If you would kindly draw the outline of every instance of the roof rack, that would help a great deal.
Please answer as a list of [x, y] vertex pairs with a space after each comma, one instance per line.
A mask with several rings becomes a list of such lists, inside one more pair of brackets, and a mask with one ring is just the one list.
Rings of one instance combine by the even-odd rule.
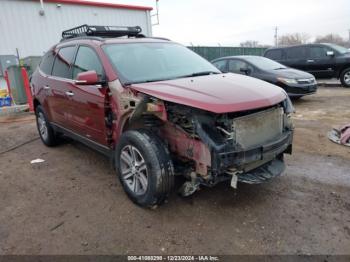
[[62, 39], [69, 39], [77, 37], [85, 36], [108, 37], [121, 37], [125, 36], [130, 37], [145, 37], [142, 33], [141, 35], [142, 30], [140, 26], [129, 27], [119, 26], [93, 26], [87, 25], [85, 24], [62, 32]]

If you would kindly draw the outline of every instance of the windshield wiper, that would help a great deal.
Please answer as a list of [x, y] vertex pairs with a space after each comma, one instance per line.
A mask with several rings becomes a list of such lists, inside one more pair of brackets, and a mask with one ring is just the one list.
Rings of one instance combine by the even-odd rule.
[[276, 70], [286, 69], [286, 67], [280, 67], [278, 68], [273, 69]]
[[212, 71], [201, 71], [203, 72], [198, 72], [187, 75], [176, 77], [171, 78], [153, 79], [141, 81], [133, 82], [132, 81], [128, 82], [124, 82], [124, 85], [127, 86], [134, 84], [143, 83], [153, 82], [162, 81], [172, 80], [182, 78], [192, 77], [208, 75], [215, 74], [220, 74], [220, 72]]
[[202, 76], [214, 74], [220, 74], [220, 72], [214, 71], [201, 71], [203, 72], [198, 72], [183, 76], [177, 78], [195, 77], [198, 76]]
[[170, 78], [162, 78], [158, 79], [152, 79], [140, 81], [131, 82], [133, 81], [128, 82], [124, 82], [124, 85], [127, 86], [135, 84], [143, 83], [156, 82], [160, 81], [173, 80]]

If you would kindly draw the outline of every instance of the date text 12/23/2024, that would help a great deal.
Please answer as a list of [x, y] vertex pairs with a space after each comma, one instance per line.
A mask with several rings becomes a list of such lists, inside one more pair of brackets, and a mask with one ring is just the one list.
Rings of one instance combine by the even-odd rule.
[[148, 255], [150, 256], [128, 256], [127, 259], [129, 261], [220, 261], [219, 257], [217, 256], [209, 256], [205, 255], [193, 256], [173, 256], [169, 255], [165, 256], [158, 255], [154, 256]]

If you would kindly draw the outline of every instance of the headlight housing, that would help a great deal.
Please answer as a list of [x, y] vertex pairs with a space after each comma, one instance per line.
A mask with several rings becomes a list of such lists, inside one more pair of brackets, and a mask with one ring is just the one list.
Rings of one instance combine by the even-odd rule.
[[288, 78], [284, 78], [280, 77], [278, 78], [277, 79], [277, 80], [286, 84], [296, 84], [298, 83], [296, 79]]

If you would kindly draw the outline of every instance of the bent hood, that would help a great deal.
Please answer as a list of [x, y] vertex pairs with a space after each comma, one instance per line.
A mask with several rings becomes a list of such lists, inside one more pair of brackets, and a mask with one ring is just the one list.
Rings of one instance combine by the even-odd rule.
[[155, 82], [136, 84], [131, 85], [131, 88], [135, 90], [163, 100], [193, 107], [216, 113], [236, 112], [241, 111], [255, 109], [274, 105], [286, 99], [286, 94], [281, 88], [263, 81], [250, 77], [237, 74], [223, 74], [202, 76]]

